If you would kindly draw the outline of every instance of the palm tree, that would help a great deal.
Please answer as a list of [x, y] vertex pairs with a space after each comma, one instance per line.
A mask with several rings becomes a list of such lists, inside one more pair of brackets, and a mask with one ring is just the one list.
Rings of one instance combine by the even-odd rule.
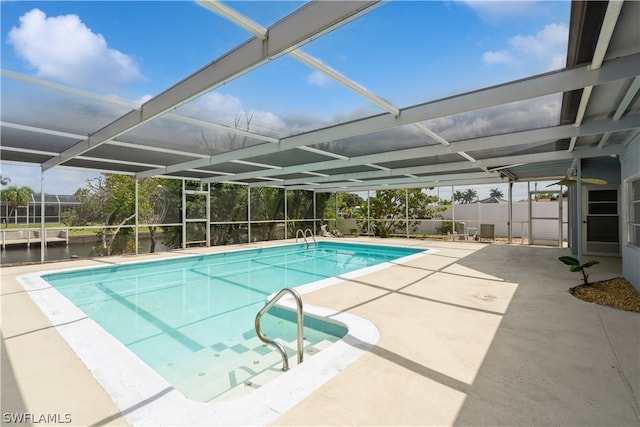
[[464, 203], [472, 203], [477, 200], [477, 191], [471, 188], [468, 189], [463, 192], [463, 199]]
[[27, 206], [34, 192], [30, 187], [26, 186], [19, 187], [15, 186], [11, 186], [6, 189], [2, 190], [2, 199], [7, 201], [9, 205], [10, 209], [7, 220], [9, 220], [14, 213], [17, 207], [22, 206]]
[[490, 190], [490, 197], [493, 197], [499, 199], [503, 198], [504, 195], [502, 191], [498, 188], [494, 188]]

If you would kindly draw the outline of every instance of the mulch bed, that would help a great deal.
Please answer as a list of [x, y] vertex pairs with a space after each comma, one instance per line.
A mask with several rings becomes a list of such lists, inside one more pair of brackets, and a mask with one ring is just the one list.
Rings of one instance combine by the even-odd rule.
[[597, 282], [588, 285], [582, 285], [571, 288], [570, 293], [575, 297], [581, 300], [628, 311], [640, 312], [640, 291], [632, 287], [630, 283], [624, 278], [615, 278]]

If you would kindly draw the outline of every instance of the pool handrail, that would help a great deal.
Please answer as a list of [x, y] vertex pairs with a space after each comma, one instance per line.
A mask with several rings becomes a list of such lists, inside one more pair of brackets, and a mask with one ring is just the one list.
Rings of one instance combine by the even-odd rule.
[[317, 241], [315, 238], [313, 231], [309, 228], [308, 228], [304, 230], [299, 228], [296, 232], [296, 244], [298, 241], [298, 237], [301, 233], [306, 245], [307, 249], [309, 247], [309, 243], [307, 239], [307, 231], [313, 240], [314, 244], [317, 249]]
[[288, 356], [283, 345], [266, 337], [262, 330], [260, 323], [261, 317], [286, 294], [291, 294], [295, 299], [297, 307], [297, 321], [298, 325], [297, 342], [298, 364], [302, 363], [303, 359], [303, 330], [304, 326], [303, 317], [303, 305], [302, 300], [298, 292], [291, 288], [283, 288], [269, 301], [265, 305], [257, 314], [255, 320], [255, 327], [258, 338], [264, 343], [272, 345], [276, 347], [282, 356], [283, 364], [282, 370], [286, 372], [289, 368]]
[[[309, 232], [309, 234], [313, 240], [315, 246], [317, 249], [317, 242], [314, 235], [313, 231], [309, 228], [308, 228], [304, 230], [305, 241], [306, 239], [307, 232]], [[308, 248], [308, 244], [307, 242], [307, 246]]]
[[299, 234], [302, 234], [302, 236], [306, 244], [307, 247], [307, 249], [309, 244], [306, 237], [306, 231], [305, 231], [302, 229], [297, 229], [296, 234], [296, 243], [298, 242], [298, 238]]

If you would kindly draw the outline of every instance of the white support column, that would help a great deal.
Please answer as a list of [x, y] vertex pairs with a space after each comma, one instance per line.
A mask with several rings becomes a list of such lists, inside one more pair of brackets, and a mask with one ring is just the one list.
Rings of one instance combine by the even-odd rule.
[[370, 235], [371, 233], [371, 224], [370, 205], [370, 192], [368, 189], [367, 194], [367, 235]]
[[40, 258], [40, 262], [45, 263], [46, 242], [45, 211], [45, 187], [44, 170], [45, 169], [41, 168], [41, 184], [40, 193], [41, 219]]
[[[476, 206], [476, 223], [474, 224], [476, 228], [476, 234], [478, 234], [479, 236], [480, 223], [482, 223], [482, 203], [481, 203], [477, 200], [475, 204]], [[466, 231], [468, 234], [468, 225]]]
[[182, 179], [182, 248], [186, 250], [187, 234], [187, 230], [186, 211], [187, 213], [186, 204], [186, 186], [185, 181], [186, 180]]
[[314, 236], [316, 233], [317, 228], [318, 230], [317, 224], [316, 205], [316, 193], [317, 192], [313, 191], [313, 230]]
[[407, 240], [410, 236], [409, 229], [409, 203], [408, 188], [405, 188], [405, 218], [406, 230], [406, 234]]
[[[527, 182], [528, 206], [528, 218], [527, 216], [528, 224], [528, 243], [530, 246], [533, 242], [532, 227], [532, 201], [531, 199], [532, 197], [530, 182]], [[535, 194], [534, 197], [536, 197]]]
[[563, 201], [562, 194], [562, 186], [560, 186], [560, 192], [558, 195], [558, 210], [559, 214], [558, 229], [558, 247], [562, 249], [563, 243], [563, 209], [562, 205]]
[[139, 253], [139, 179], [135, 177], [135, 254], [138, 255]]
[[209, 247], [211, 246], [211, 197], [210, 188], [211, 184], [207, 182], [207, 186], [206, 209], [206, 246]]
[[61, 202], [58, 195], [56, 193], [56, 198], [58, 206], [58, 209], [57, 214], [58, 212], [57, 218], [58, 216], [57, 221], [59, 223], [61, 223]]
[[582, 160], [578, 159], [577, 164], [577, 172], [576, 195], [576, 219], [577, 223], [576, 232], [577, 240], [576, 238], [577, 248], [577, 257], [581, 265], [583, 262], [583, 223], [586, 223], [586, 218], [584, 217], [583, 206], [583, 196], [582, 192], [583, 188], [582, 183], [582, 178], [581, 161]]
[[456, 229], [455, 224], [455, 200], [454, 196], [455, 192], [455, 188], [453, 185], [451, 188], [451, 207], [452, 211], [451, 215], [452, 225], [452, 229], [451, 234], [452, 232], [452, 237], [455, 238], [455, 233]]
[[508, 193], [508, 225], [507, 223], [508, 229], [508, 243], [512, 245], [513, 239], [513, 182], [510, 178], [509, 182]]
[[248, 231], [247, 229], [248, 235], [248, 243], [251, 243], [251, 193], [250, 188], [251, 187], [247, 186], [247, 217]]
[[339, 205], [338, 207], [339, 199], [337, 191], [335, 194], [335, 223], [334, 225], [335, 229], [339, 231], [338, 227], [339, 209]]
[[284, 220], [285, 224], [284, 237], [285, 240], [288, 239], [288, 205], [287, 194], [287, 190], [285, 187], [284, 192]]

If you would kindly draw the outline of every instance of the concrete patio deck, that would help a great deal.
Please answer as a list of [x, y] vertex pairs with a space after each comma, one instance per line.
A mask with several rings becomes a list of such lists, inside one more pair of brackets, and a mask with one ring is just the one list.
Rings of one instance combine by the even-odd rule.
[[[380, 340], [373, 348], [271, 424], [277, 425], [640, 425], [640, 315], [578, 301], [567, 292], [581, 280], [556, 258], [570, 253], [567, 249], [513, 245], [391, 239], [382, 240], [359, 238], [354, 241], [420, 246], [438, 249], [437, 253], [304, 295], [305, 303], [341, 310], [370, 320], [380, 330]], [[71, 425], [123, 425], [127, 422], [95, 379], [17, 282], [16, 277], [29, 272], [123, 260], [115, 258], [107, 260], [91, 260], [2, 268], [2, 423], [9, 424], [6, 414], [69, 414]], [[592, 270], [593, 281], [620, 276], [620, 259], [598, 258], [602, 263]]]

